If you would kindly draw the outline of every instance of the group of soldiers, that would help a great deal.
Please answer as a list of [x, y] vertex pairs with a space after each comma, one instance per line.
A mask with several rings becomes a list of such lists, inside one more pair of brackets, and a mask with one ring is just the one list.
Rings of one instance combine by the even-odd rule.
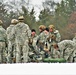
[[46, 60], [44, 59], [47, 59], [47, 62], [50, 60], [50, 62], [53, 61], [63, 59], [67, 61], [65, 62], [76, 62], [76, 33], [75, 36], [73, 39], [74, 40], [65, 40], [61, 41], [61, 36], [58, 30], [57, 31], [54, 25], [50, 25], [47, 27], [44, 25], [40, 25], [39, 28], [39, 35], [36, 34], [36, 30], [34, 29], [30, 29], [28, 25], [24, 23], [24, 17], [22, 16], [20, 16], [17, 21], [17, 19], [12, 19], [11, 22], [10, 26], [6, 29], [6, 30], [2, 27], [3, 23], [0, 19], [0, 63], [20, 63], [41, 62], [45, 62]]

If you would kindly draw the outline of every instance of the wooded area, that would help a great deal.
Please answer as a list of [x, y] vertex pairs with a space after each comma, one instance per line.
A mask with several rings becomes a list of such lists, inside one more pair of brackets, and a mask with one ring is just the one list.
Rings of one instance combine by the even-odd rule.
[[15, 12], [11, 10], [10, 9], [9, 14], [7, 8], [7, 7], [12, 9], [16, 4], [15, 3], [11, 3], [13, 4], [9, 6], [1, 2], [0, 3], [0, 18], [4, 23], [3, 27], [6, 29], [10, 24], [11, 20], [11, 19], [15, 18], [17, 19], [19, 15], [23, 15], [25, 19], [25, 23], [29, 25], [32, 30], [32, 28], [36, 29], [37, 32], [38, 30], [39, 25], [46, 25], [47, 27], [51, 24], [55, 25], [56, 29], [58, 29], [60, 32], [62, 37], [62, 41], [64, 39], [72, 39], [74, 37], [74, 33], [76, 33], [76, 0], [63, 0], [59, 3], [55, 2], [52, 0], [45, 0], [45, 2], [43, 2], [43, 7], [44, 9], [40, 11], [39, 18], [38, 22], [37, 20], [36, 22], [34, 7], [33, 7], [31, 11], [28, 10], [28, 6], [25, 6], [23, 5], [24, 1], [22, 1], [20, 5], [21, 5], [22, 9], [21, 7], [21, 13], [20, 10], [14, 9], [16, 10]]

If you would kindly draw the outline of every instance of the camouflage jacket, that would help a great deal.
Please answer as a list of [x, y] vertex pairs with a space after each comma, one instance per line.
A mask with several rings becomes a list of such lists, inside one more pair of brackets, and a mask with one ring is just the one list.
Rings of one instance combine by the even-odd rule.
[[56, 38], [56, 40], [54, 41], [59, 42], [61, 41], [61, 36], [58, 30], [56, 30], [52, 33], [49, 33], [51, 34], [49, 35], [54, 34]]
[[73, 40], [76, 44], [76, 35], [73, 39]]
[[28, 25], [22, 22], [20, 22], [15, 26], [14, 27], [12, 30], [12, 38], [15, 38], [16, 43], [23, 45], [25, 41], [28, 41], [28, 39], [31, 35], [31, 31]]
[[[58, 46], [60, 50], [63, 57], [65, 56], [67, 59], [69, 56], [73, 51], [75, 49], [75, 46], [76, 46], [75, 42], [72, 41], [72, 40], [64, 40], [58, 43]], [[66, 56], [67, 56], [67, 57]]]
[[47, 34], [45, 34], [44, 30], [41, 34], [40, 32], [40, 35], [39, 35], [37, 40], [40, 40], [38, 41], [42, 43], [46, 42], [48, 37], [49, 37], [49, 33]]
[[38, 36], [36, 34], [33, 38], [32, 36], [33, 40], [33, 44], [31, 45], [36, 46], [36, 44]]
[[1, 25], [0, 28], [0, 41], [5, 42], [7, 38], [6, 37], [6, 31]]
[[11, 38], [11, 32], [14, 26], [15, 25], [11, 25], [7, 28], [6, 32], [7, 38], [7, 40], [11, 40], [9, 41], [13, 40]]

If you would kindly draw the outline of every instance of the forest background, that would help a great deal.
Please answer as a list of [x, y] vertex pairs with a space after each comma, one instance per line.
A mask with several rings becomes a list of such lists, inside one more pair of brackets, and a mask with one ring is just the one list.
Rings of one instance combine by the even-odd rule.
[[[9, 3], [11, 4], [7, 3], [3, 2], [5, 1], [0, 2], [0, 18], [3, 22], [3, 27], [6, 29], [10, 24], [11, 20], [15, 18], [18, 19], [19, 16], [22, 15], [23, 15], [25, 20], [24, 21], [25, 23], [29, 25], [31, 29], [36, 29], [37, 33], [37, 35], [38, 33], [39, 35], [38, 28], [40, 25], [44, 25], [48, 27], [51, 23], [52, 24], [55, 25], [56, 29], [58, 29], [61, 35], [62, 39], [62, 40], [67, 39], [73, 39], [74, 35], [76, 32], [76, 0], [62, 0], [59, 2], [57, 2], [53, 0], [46, 0], [43, 2], [42, 3], [43, 8], [42, 11], [41, 9], [38, 17], [38, 21], [36, 18], [36, 15], [34, 7], [33, 6], [30, 10], [30, 0], [24, 1], [26, 0], [22, 0], [19, 2], [17, 2], [14, 0]], [[17, 4], [20, 6], [19, 8], [17, 5]], [[14, 8], [15, 7], [17, 8]]]

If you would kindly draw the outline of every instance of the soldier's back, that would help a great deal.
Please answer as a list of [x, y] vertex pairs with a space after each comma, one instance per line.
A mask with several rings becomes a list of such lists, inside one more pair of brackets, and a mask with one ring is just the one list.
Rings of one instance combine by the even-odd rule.
[[10, 39], [12, 36], [11, 37], [12, 30], [14, 26], [15, 25], [11, 25], [7, 28], [6, 32], [7, 38], [9, 41]]
[[15, 27], [15, 33], [16, 37], [15, 35], [17, 42], [21, 43], [25, 42], [25, 39], [28, 39], [28, 30], [29, 28], [27, 24], [23, 23], [18, 23]]

